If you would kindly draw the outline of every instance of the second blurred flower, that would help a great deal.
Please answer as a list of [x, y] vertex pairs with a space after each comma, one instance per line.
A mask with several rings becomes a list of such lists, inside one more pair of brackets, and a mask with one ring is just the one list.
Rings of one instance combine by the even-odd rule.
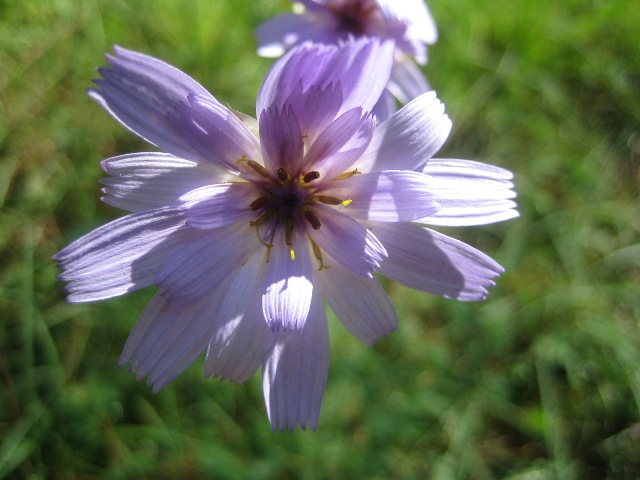
[[427, 45], [433, 44], [437, 39], [437, 30], [431, 14], [422, 0], [301, 0], [294, 3], [294, 13], [288, 13], [277, 16], [260, 25], [256, 31], [259, 46], [258, 53], [266, 57], [276, 57], [281, 55], [291, 47], [305, 41], [310, 41], [327, 44], [338, 44], [350, 37], [373, 37], [385, 40], [393, 40], [395, 44], [395, 62], [387, 88], [389, 92], [382, 96], [375, 110], [379, 120], [383, 120], [396, 110], [393, 96], [403, 104], [430, 90], [429, 85], [421, 71], [414, 61], [421, 65], [425, 65], [427, 61]]

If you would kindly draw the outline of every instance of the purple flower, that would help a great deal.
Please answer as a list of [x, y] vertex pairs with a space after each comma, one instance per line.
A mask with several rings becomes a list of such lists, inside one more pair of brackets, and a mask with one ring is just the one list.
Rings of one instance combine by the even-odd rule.
[[262, 367], [265, 400], [272, 429], [316, 427], [327, 376], [329, 347], [324, 298], [350, 333], [369, 345], [396, 329], [397, 318], [389, 299], [374, 275], [375, 271], [412, 287], [459, 300], [481, 300], [503, 268], [481, 252], [421, 225], [473, 225], [516, 217], [509, 171], [466, 160], [429, 160], [444, 142], [452, 125], [433, 92], [420, 96], [378, 126], [369, 112], [386, 86], [393, 60], [393, 43], [364, 40], [348, 41], [343, 47], [305, 44], [275, 63], [257, 98], [257, 120], [226, 108], [186, 74], [154, 58], [117, 47], [91, 96], [127, 128], [168, 153], [136, 153], [105, 159], [104, 201], [131, 213], [81, 237], [56, 255], [71, 302], [98, 301], [155, 284], [158, 290], [131, 332], [120, 359], [158, 391], [206, 351], [205, 375], [242, 383]]
[[396, 110], [393, 96], [403, 104], [430, 90], [429, 85], [421, 71], [415, 64], [413, 60], [424, 66], [427, 62], [427, 45], [433, 44], [437, 39], [437, 31], [432, 15], [422, 0], [299, 0], [293, 2], [296, 12], [277, 16], [263, 23], [256, 31], [259, 55], [267, 57], [278, 57], [293, 46], [305, 41], [310, 41], [328, 44], [338, 44], [350, 37], [360, 37], [364, 36], [394, 40], [396, 49], [394, 65], [388, 86], [388, 92], [382, 95], [375, 111], [379, 119], [385, 119]]

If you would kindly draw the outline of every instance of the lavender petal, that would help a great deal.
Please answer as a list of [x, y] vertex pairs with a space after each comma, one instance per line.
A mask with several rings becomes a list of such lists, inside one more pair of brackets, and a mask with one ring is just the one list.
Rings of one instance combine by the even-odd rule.
[[338, 318], [351, 334], [368, 345], [372, 345], [381, 338], [391, 333], [397, 329], [397, 317], [393, 306], [387, 294], [377, 279], [357, 275], [341, 265], [328, 259], [332, 266], [317, 273], [315, 277], [318, 283], [318, 287]]
[[200, 84], [179, 70], [155, 58], [115, 46], [115, 55], [106, 55], [111, 67], [98, 69], [104, 78], [94, 81], [99, 88], [89, 90], [89, 95], [100, 104], [117, 120], [127, 128], [147, 141], [176, 156], [196, 161], [200, 156], [182, 137], [175, 129], [168, 116], [178, 105], [187, 101], [187, 96], [193, 93], [202, 95], [208, 98], [213, 98]]
[[297, 424], [304, 430], [309, 426], [312, 430], [316, 429], [321, 405], [328, 375], [329, 359], [329, 338], [325, 312], [321, 296], [314, 295], [307, 321], [302, 330], [289, 330], [276, 332], [277, 340], [270, 355], [263, 366], [263, 387], [265, 402], [270, 423], [273, 431], [288, 429], [293, 430]]
[[385, 246], [388, 256], [378, 270], [383, 275], [411, 288], [462, 301], [476, 301], [484, 299], [488, 293], [488, 289], [494, 285], [493, 279], [505, 270], [492, 259], [469, 245], [418, 225], [409, 223], [371, 223], [370, 228]]
[[229, 179], [228, 175], [213, 168], [209, 165], [182, 159], [166, 153], [154, 152], [128, 154], [110, 158], [102, 161], [102, 167], [112, 177], [101, 180], [105, 196], [101, 199], [108, 204], [132, 212], [139, 212], [176, 204], [179, 197], [190, 191], [206, 185], [223, 182]]

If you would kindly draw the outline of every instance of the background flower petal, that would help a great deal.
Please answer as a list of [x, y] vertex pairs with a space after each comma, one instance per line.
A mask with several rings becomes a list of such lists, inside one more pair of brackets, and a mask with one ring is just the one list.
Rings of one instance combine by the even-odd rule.
[[287, 13], [268, 19], [256, 28], [255, 33], [258, 45], [257, 54], [264, 57], [278, 57], [282, 55], [291, 47], [300, 40], [308, 40], [322, 34], [326, 27], [322, 24], [314, 21], [314, 17], [308, 15], [302, 14]]
[[396, 56], [396, 59], [387, 88], [402, 104], [406, 104], [423, 94], [431, 90], [430, 86], [420, 68], [409, 58], [405, 56]]
[[426, 57], [424, 44], [432, 44], [436, 42], [438, 36], [435, 22], [424, 0], [376, 0], [382, 13], [389, 22], [398, 21], [404, 23], [407, 27], [405, 34], [405, 38], [413, 44], [414, 48], [413, 54], [418, 62], [422, 64], [426, 64]]

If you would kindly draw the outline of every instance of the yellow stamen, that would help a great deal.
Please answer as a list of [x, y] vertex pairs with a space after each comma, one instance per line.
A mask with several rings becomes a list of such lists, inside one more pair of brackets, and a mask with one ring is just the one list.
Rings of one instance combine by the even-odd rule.
[[258, 233], [259, 240], [260, 238], [261, 243], [266, 246], [267, 250], [266, 264], [267, 263], [268, 263], [270, 259], [270, 254], [273, 247], [273, 239], [275, 235], [275, 230], [276, 229], [272, 230], [270, 238], [269, 243], [264, 242], [260, 237]]
[[352, 203], [352, 199], [350, 199], [342, 200], [335, 197], [324, 195], [318, 195], [314, 198], [318, 201], [325, 204], [332, 205], [340, 205], [347, 206]]
[[253, 160], [247, 159], [245, 154], [236, 162], [239, 163], [245, 163], [251, 168], [259, 174], [265, 178], [269, 178], [268, 172], [264, 166]]
[[295, 252], [293, 248], [292, 243], [293, 226], [291, 223], [287, 223], [285, 231], [285, 241], [286, 243], [289, 248], [290, 257], [292, 261], [295, 260]]
[[256, 233], [260, 242], [268, 249], [269, 252], [272, 247], [273, 247], [272, 243], [268, 243], [263, 240], [261, 236], [259, 230], [259, 226], [261, 226], [257, 224], [255, 225], [250, 225], [253, 226], [256, 228]]
[[322, 253], [318, 245], [309, 237], [308, 237], [311, 243], [314, 255], [319, 262], [320, 264], [318, 271], [320, 271], [324, 269], [329, 267], [328, 265], [324, 265], [322, 255]]
[[349, 178], [357, 174], [362, 174], [357, 169], [357, 168], [350, 172], [345, 172], [337, 176], [334, 180], [335, 181], [344, 179]]

